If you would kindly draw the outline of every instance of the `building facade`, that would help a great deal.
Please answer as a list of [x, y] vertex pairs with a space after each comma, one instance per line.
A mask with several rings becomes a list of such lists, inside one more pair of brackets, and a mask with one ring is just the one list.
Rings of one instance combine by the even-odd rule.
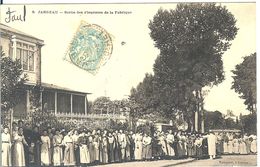
[[88, 103], [87, 96], [89, 93], [77, 91], [51, 84], [41, 82], [41, 57], [42, 59], [41, 49], [44, 45], [44, 41], [35, 37], [0, 23], [0, 45], [2, 50], [6, 56], [10, 56], [14, 60], [20, 60], [22, 67], [23, 71], [22, 75], [26, 75], [27, 79], [26, 84], [26, 90], [19, 90], [18, 92], [21, 96], [20, 103], [15, 106], [13, 116], [16, 118], [22, 118], [26, 117], [28, 113], [35, 111], [35, 108], [30, 97], [32, 96], [32, 91], [35, 86], [39, 86], [41, 88], [40, 93], [40, 106], [43, 111], [56, 113], [54, 114], [59, 115], [68, 115], [72, 117], [75, 115], [77, 116], [82, 115], [82, 116], [87, 115], [88, 111]]

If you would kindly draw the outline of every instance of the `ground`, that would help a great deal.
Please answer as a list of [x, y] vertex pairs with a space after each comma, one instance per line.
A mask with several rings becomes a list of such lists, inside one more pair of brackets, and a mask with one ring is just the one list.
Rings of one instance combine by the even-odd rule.
[[178, 160], [168, 160], [150, 161], [130, 162], [125, 163], [111, 164], [104, 165], [100, 165], [98, 166], [105, 167], [166, 167], [179, 166], [177, 167], [186, 166], [256, 166], [257, 162], [257, 155], [225, 155], [220, 158], [219, 158], [212, 160], [207, 159], [203, 160], [188, 159]]

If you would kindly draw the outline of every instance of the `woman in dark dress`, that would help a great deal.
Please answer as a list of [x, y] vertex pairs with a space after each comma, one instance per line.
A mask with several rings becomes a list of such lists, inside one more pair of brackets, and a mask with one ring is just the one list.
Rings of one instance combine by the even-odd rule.
[[109, 163], [113, 163], [114, 161], [114, 154], [115, 142], [114, 135], [113, 137], [111, 132], [109, 132], [108, 135], [108, 159]]
[[90, 163], [94, 163], [96, 159], [96, 158], [95, 155], [96, 157], [95, 150], [95, 146], [93, 142], [94, 140], [94, 135], [90, 134], [90, 133], [89, 131], [88, 140], [88, 145], [90, 156]]
[[202, 135], [203, 140], [202, 138], [202, 156], [204, 157], [208, 157], [209, 156], [208, 153], [208, 142], [207, 138], [203, 138], [203, 137]]
[[33, 134], [31, 138], [31, 143], [34, 143], [34, 152], [33, 150], [34, 156], [34, 161], [36, 166], [40, 166], [41, 164], [41, 153], [40, 149], [41, 145], [41, 136], [39, 132], [39, 129], [36, 125], [33, 130]]
[[114, 160], [115, 162], [119, 162], [120, 160], [120, 155], [121, 151], [119, 145], [118, 131], [116, 130], [113, 134], [113, 136], [115, 140], [114, 139], [115, 144], [114, 153]]
[[194, 144], [196, 148], [196, 157], [197, 159], [201, 159], [203, 157], [202, 150], [202, 144], [203, 138], [199, 135], [198, 134], [195, 140], [195, 143]]
[[100, 161], [103, 165], [104, 164], [108, 163], [108, 139], [106, 135], [107, 131], [105, 129], [104, 133], [100, 136]]

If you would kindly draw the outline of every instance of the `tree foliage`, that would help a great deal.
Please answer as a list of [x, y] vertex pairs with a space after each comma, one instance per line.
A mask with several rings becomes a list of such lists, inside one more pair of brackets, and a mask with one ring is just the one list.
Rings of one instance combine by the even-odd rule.
[[21, 98], [20, 99], [20, 95], [18, 92], [19, 90], [23, 90], [25, 89], [24, 82], [27, 80], [23, 73], [20, 61], [18, 60], [12, 60], [12, 58], [8, 56], [1, 50], [1, 110], [3, 111], [7, 111], [12, 108], [17, 104], [18, 104]]
[[242, 128], [245, 133], [252, 134], [256, 134], [257, 132], [257, 114], [255, 111], [254, 113], [242, 116], [241, 117], [241, 122]]
[[233, 77], [232, 88], [233, 90], [234, 88], [235, 92], [239, 93], [241, 98], [245, 100], [244, 103], [249, 111], [254, 112], [256, 111], [256, 53], [254, 53], [249, 56], [245, 57], [242, 63], [237, 65], [236, 66], [235, 70], [232, 71], [234, 75]]
[[234, 39], [238, 30], [235, 25], [236, 21], [234, 17], [225, 7], [219, 6], [213, 3], [192, 3], [190, 4], [182, 3], [177, 5], [176, 10], [166, 10], [160, 9], [149, 24], [149, 27], [151, 31], [150, 35], [155, 42], [155, 46], [160, 50], [160, 54], [155, 63], [154, 68], [155, 75], [158, 75], [160, 81], [166, 84], [172, 85], [173, 82], [180, 81], [192, 86], [192, 89], [196, 89], [213, 84], [218, 84], [223, 81], [224, 77], [222, 58], [223, 53], [230, 47], [230, 41]]
[[208, 131], [211, 129], [223, 129], [227, 128], [225, 123], [225, 119], [222, 117], [222, 113], [218, 111], [213, 111], [215, 112], [205, 112], [205, 130]]
[[161, 51], [155, 62], [153, 70], [155, 75], [147, 74], [144, 79], [137, 87], [131, 91], [131, 95], [143, 108], [143, 112], [160, 112], [167, 117], [173, 117], [174, 113], [181, 111], [184, 113], [184, 119], [190, 122], [197, 103], [203, 104], [202, 87], [220, 84], [224, 79], [224, 75], [222, 57], [223, 53], [230, 47], [230, 41], [234, 39], [238, 30], [235, 25], [236, 21], [234, 17], [225, 7], [216, 5], [215, 3], [179, 3], [175, 9], [168, 10], [160, 9], [158, 11], [150, 22], [149, 27], [151, 31], [150, 36], [154, 40], [155, 46]]
[[93, 102], [92, 107], [92, 113], [98, 114], [102, 114], [100, 113], [104, 114], [109, 113], [110, 109], [111, 110], [113, 102], [112, 104], [112, 101], [107, 97], [100, 97], [98, 98]]
[[30, 103], [31, 101], [32, 106], [34, 109], [35, 111], [36, 109], [41, 107], [42, 103], [40, 99], [41, 99], [41, 93], [43, 90], [42, 86], [39, 84], [37, 84], [33, 86], [31, 90], [30, 99]]

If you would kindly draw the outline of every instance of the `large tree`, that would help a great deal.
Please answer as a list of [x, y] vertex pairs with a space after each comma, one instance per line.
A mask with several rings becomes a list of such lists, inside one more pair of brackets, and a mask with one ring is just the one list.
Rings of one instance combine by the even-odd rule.
[[21, 64], [19, 60], [14, 60], [3, 52], [1, 48], [1, 110], [4, 111], [8, 111], [8, 110], [13, 108], [16, 104], [18, 104], [21, 98], [20, 97], [19, 90], [23, 90], [24, 88], [24, 83], [26, 80], [26, 76], [23, 75], [23, 72]]
[[[159, 9], [155, 16], [150, 22], [149, 27], [151, 31], [150, 36], [154, 40], [155, 46], [161, 51], [155, 62], [154, 67], [153, 83], [155, 84], [156, 92], [150, 93], [159, 96], [159, 100], [159, 104], [163, 110], [168, 115], [173, 112], [181, 111], [185, 113], [184, 115], [187, 121], [193, 116], [192, 111], [196, 110], [198, 102], [201, 106], [203, 104], [202, 87], [220, 84], [224, 79], [224, 75], [222, 57], [223, 53], [230, 47], [230, 41], [234, 39], [238, 30], [235, 25], [236, 21], [234, 17], [225, 7], [211, 3], [181, 3], [177, 5], [176, 9], [167, 10]], [[148, 98], [155, 96], [146, 96]]]
[[236, 90], [234, 91], [238, 93], [239, 93], [241, 98], [245, 100], [243, 104], [247, 105], [247, 109], [252, 112], [256, 112], [256, 53], [254, 53], [249, 56], [245, 57], [244, 58], [243, 62], [240, 64], [236, 65], [235, 70], [232, 71], [234, 75], [233, 77], [234, 81], [232, 83], [232, 89]]

